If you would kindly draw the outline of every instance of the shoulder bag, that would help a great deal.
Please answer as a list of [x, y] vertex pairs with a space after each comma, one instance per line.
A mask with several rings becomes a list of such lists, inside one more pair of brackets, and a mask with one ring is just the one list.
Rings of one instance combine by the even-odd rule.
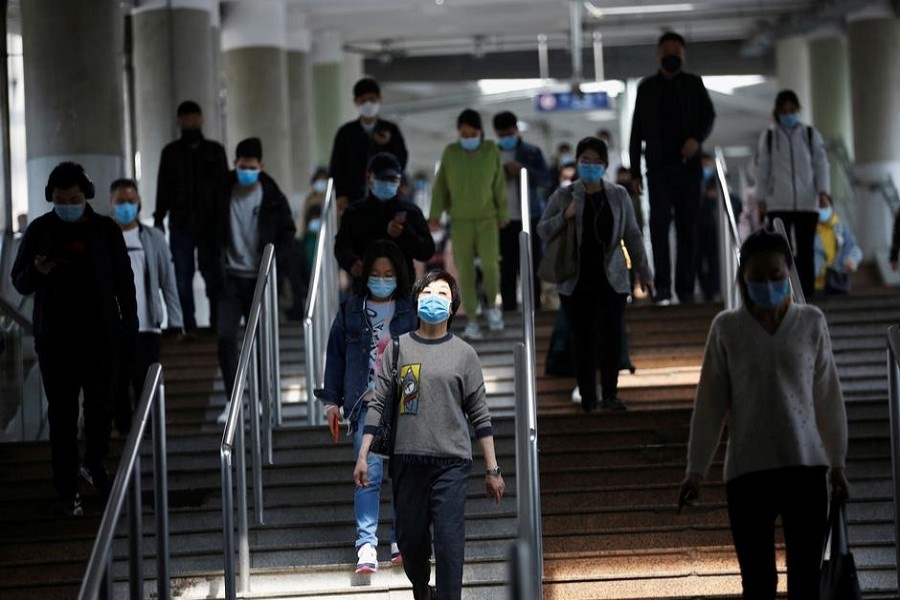
[[829, 559], [823, 560], [820, 578], [820, 600], [861, 600], [862, 596], [858, 579], [854, 558], [849, 549], [847, 530], [845, 504], [832, 495], [829, 535], [826, 539], [826, 545], [830, 536], [831, 547]]
[[[564, 226], [547, 244], [537, 272], [540, 279], [549, 283], [560, 284], [575, 276], [577, 269], [576, 255], [577, 249], [576, 230], [575, 219], [566, 220]], [[570, 205], [574, 200], [574, 196], [561, 211], [563, 215]]]
[[388, 396], [384, 403], [377, 430], [374, 434], [374, 438], [369, 448], [369, 453], [386, 458], [390, 458], [394, 452], [399, 400], [399, 385], [397, 377], [399, 353], [399, 338], [393, 336], [392, 343], [391, 384]]

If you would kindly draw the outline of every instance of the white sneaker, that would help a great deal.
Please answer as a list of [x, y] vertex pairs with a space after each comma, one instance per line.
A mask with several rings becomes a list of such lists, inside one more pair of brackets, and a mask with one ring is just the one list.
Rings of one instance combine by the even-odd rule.
[[503, 330], [505, 326], [502, 312], [500, 308], [494, 307], [487, 310], [487, 317], [489, 329], [490, 331], [494, 332]]
[[358, 560], [355, 572], [358, 574], [371, 573], [377, 572], [378, 568], [377, 550], [370, 543], [366, 543], [358, 549]]
[[225, 406], [222, 411], [217, 418], [217, 424], [225, 424], [228, 418], [230, 409], [230, 401], [226, 402]]
[[482, 331], [479, 325], [476, 321], [472, 320], [467, 323], [462, 334], [464, 338], [471, 340], [478, 340], [483, 339]]
[[576, 386], [573, 390], [571, 394], [571, 401], [576, 404], [580, 404], [582, 399], [580, 392], [580, 390], [578, 386]]

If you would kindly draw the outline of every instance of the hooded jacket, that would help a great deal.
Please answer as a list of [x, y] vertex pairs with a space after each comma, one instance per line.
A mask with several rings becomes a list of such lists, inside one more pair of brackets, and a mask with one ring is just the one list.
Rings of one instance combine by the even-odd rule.
[[824, 143], [818, 131], [802, 123], [789, 128], [774, 124], [761, 133], [758, 146], [757, 193], [759, 198], [765, 201], [767, 212], [788, 211], [818, 212], [819, 192], [830, 194], [830, 170]]

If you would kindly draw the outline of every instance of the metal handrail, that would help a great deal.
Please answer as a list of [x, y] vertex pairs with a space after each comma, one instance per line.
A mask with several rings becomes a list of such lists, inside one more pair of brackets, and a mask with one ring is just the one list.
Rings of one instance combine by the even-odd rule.
[[136, 600], [144, 597], [142, 568], [143, 561], [141, 521], [142, 513], [140, 451], [140, 444], [152, 413], [152, 433], [154, 456], [154, 507], [156, 528], [157, 598], [163, 600], [170, 599], [167, 455], [166, 440], [166, 417], [163, 373], [160, 363], [155, 363], [149, 368], [136, 414], [137, 420], [132, 426], [114, 480], [114, 484], [104, 512], [78, 596], [79, 600], [95, 600], [104, 585], [107, 598], [112, 598], [112, 544], [127, 492], [129, 504], [129, 577], [130, 599]]
[[[228, 415], [220, 448], [224, 550], [225, 595], [228, 600], [236, 599], [235, 579], [233, 466], [236, 466], [238, 527], [241, 592], [248, 593], [250, 586], [249, 531], [248, 521], [244, 418], [244, 388], [249, 379], [249, 400], [252, 470], [254, 494], [254, 510], [258, 524], [264, 524], [262, 465], [262, 453], [264, 444], [268, 462], [272, 465], [272, 404], [280, 405], [280, 373], [276, 358], [279, 340], [277, 302], [277, 284], [274, 245], [266, 244], [258, 273], [249, 315], [246, 324], [234, 383], [229, 401]], [[260, 415], [265, 431], [260, 433]]]
[[22, 311], [0, 295], [0, 314], [4, 315], [21, 327], [24, 333], [31, 336], [33, 333], [33, 324], [31, 319]]
[[715, 151], [715, 157], [717, 180], [720, 202], [718, 209], [719, 221], [718, 231], [720, 282], [721, 294], [726, 309], [733, 309], [738, 307], [740, 303], [740, 296], [737, 292], [736, 281], [741, 244], [729, 189], [726, 178], [727, 168], [722, 149], [717, 147]]
[[518, 584], [536, 598], [542, 597], [543, 557], [538, 452], [534, 304], [534, 273], [531, 241], [530, 194], [527, 170], [523, 168], [520, 173], [520, 195], [522, 219], [522, 231], [519, 235], [520, 273], [523, 312], [523, 342], [515, 346], [516, 420], [516, 473], [518, 514], [519, 518], [518, 529], [519, 543], [526, 548], [523, 559], [528, 562], [528, 568], [519, 570], [519, 576], [529, 579]]
[[331, 321], [338, 307], [338, 269], [333, 254], [329, 252], [328, 244], [332, 242], [337, 232], [336, 200], [333, 179], [329, 179], [326, 192], [326, 198], [322, 213], [322, 225], [318, 235], [315, 259], [307, 302], [304, 323], [304, 341], [308, 421], [310, 425], [322, 424], [324, 417], [323, 408], [314, 398], [314, 390], [322, 386], [324, 381], [326, 350]]
[[[897, 326], [893, 326], [888, 329], [887, 336], [887, 364], [889, 388], [889, 399], [892, 467], [893, 489], [895, 548], [897, 562], [900, 566], [900, 330]], [[900, 570], [897, 570], [897, 585], [900, 590]]]
[[[806, 299], [799, 279], [799, 275], [796, 268], [795, 262], [790, 266], [789, 277], [795, 302], [802, 304], [806, 304]], [[784, 237], [787, 242], [789, 247], [792, 247], [790, 240], [783, 222], [780, 218], [773, 219], [773, 226], [777, 233]]]

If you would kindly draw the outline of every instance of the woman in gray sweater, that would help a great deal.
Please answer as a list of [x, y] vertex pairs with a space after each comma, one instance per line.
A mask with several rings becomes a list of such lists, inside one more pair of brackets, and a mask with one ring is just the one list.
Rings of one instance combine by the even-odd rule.
[[[392, 471], [396, 534], [405, 572], [412, 584], [415, 600], [459, 600], [461, 596], [465, 537], [464, 517], [469, 475], [473, 465], [469, 423], [480, 443], [485, 463], [485, 485], [489, 496], [499, 503], [506, 488], [497, 462], [480, 361], [473, 348], [449, 332], [449, 325], [460, 304], [460, 293], [455, 279], [444, 271], [430, 271], [416, 282], [412, 295], [417, 304], [419, 326], [417, 331], [400, 336], [396, 375], [400, 390]], [[374, 399], [369, 402], [364, 434], [354, 473], [356, 486], [368, 486], [368, 452], [390, 392], [393, 365], [386, 352], [377, 379]], [[436, 570], [436, 588], [430, 587], [431, 526], [433, 527]]]

